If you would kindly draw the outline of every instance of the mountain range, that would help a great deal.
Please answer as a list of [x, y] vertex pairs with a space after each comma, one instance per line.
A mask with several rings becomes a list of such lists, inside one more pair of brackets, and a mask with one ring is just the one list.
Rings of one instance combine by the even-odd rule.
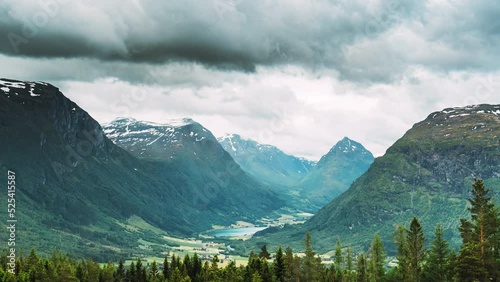
[[272, 145], [262, 144], [250, 139], [246, 139], [236, 134], [227, 134], [217, 139], [222, 146], [246, 172], [263, 182], [270, 185], [277, 191], [285, 193], [290, 196], [288, 206], [309, 212], [315, 212], [334, 198], [349, 188], [350, 184], [366, 171], [374, 159], [373, 155], [359, 143], [346, 137], [338, 142], [317, 162], [289, 155]]
[[456, 108], [448, 108], [431, 114], [424, 120], [414, 125], [405, 135], [392, 145], [382, 157], [377, 158], [367, 171], [352, 184], [350, 188], [328, 204], [303, 225], [269, 230], [258, 233], [252, 240], [260, 244], [281, 242], [283, 238], [288, 238], [292, 242], [301, 242], [305, 232], [310, 231], [315, 239], [317, 248], [324, 251], [332, 249], [338, 237], [346, 245], [363, 246], [366, 251], [374, 233], [379, 233], [390, 252], [395, 251], [391, 238], [396, 224], [406, 225], [413, 216], [418, 217], [423, 226], [426, 238], [432, 238], [435, 224], [441, 223], [445, 229], [445, 236], [455, 247], [461, 244], [457, 228], [460, 217], [467, 217], [467, 200], [470, 196], [471, 186], [475, 178], [484, 179], [486, 187], [492, 190], [492, 195], [496, 201], [500, 203], [500, 105], [484, 105]]
[[253, 140], [243, 138], [237, 134], [226, 134], [225, 136], [217, 138], [222, 146], [246, 172], [263, 182], [274, 187], [288, 188], [295, 185], [305, 177], [313, 168], [317, 162], [301, 158], [296, 157], [285, 153], [273, 145], [261, 144]]
[[0, 158], [3, 173], [7, 176], [7, 169], [17, 174], [17, 215], [19, 222], [19, 237], [17, 245], [28, 250], [33, 247], [49, 253], [56, 248], [84, 257], [91, 255], [95, 258], [105, 260], [137, 249], [139, 240], [152, 237], [149, 230], [140, 230], [127, 224], [131, 218], [139, 218], [144, 224], [181, 236], [188, 236], [211, 228], [213, 224], [228, 225], [238, 220], [253, 221], [284, 205], [284, 201], [267, 187], [247, 175], [222, 148], [210, 132], [193, 121], [185, 120], [180, 124], [167, 126], [147, 124], [125, 119], [117, 120], [106, 127], [106, 132], [119, 146], [109, 139], [100, 125], [86, 112], [67, 98], [54, 86], [41, 82], [27, 82], [5, 79], [0, 79], [0, 143], [2, 147]]
[[[315, 241], [315, 248], [320, 251], [331, 250], [339, 237], [345, 245], [367, 248], [375, 232], [380, 234], [389, 252], [395, 251], [390, 239], [395, 225], [407, 223], [414, 215], [421, 220], [427, 238], [431, 238], [435, 223], [441, 223], [445, 229], [445, 236], [454, 247], [460, 244], [457, 228], [459, 218], [467, 215], [467, 201], [474, 178], [482, 178], [497, 203], [500, 197], [500, 105], [480, 105], [446, 109], [432, 113], [424, 120], [415, 124], [380, 157], [374, 160], [373, 155], [360, 144], [346, 137], [338, 142], [317, 163], [289, 155], [273, 146], [260, 144], [233, 134], [216, 139], [208, 129], [191, 119], [165, 121], [161, 124], [121, 118], [101, 126], [89, 114], [63, 95], [58, 88], [46, 83], [0, 79], [0, 167], [4, 174], [9, 170], [16, 173], [16, 205], [19, 237], [16, 243], [27, 250], [33, 247], [48, 253], [57, 248], [81, 257], [90, 256], [102, 261], [132, 254], [140, 244], [149, 243], [165, 234], [184, 237], [195, 235], [216, 225], [229, 225], [239, 220], [254, 222], [284, 208], [290, 207], [317, 212], [306, 224], [271, 228], [260, 232], [244, 245], [258, 244], [301, 246], [305, 232], [310, 231]], [[157, 252], [165, 245], [152, 244]]]

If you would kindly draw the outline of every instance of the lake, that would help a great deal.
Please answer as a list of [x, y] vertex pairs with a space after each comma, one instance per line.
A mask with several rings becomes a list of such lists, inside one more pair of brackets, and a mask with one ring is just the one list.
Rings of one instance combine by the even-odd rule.
[[209, 231], [205, 234], [212, 236], [217, 237], [227, 237], [246, 236], [250, 236], [254, 234], [259, 231], [266, 229], [268, 227], [244, 227], [240, 228], [236, 228], [218, 229]]

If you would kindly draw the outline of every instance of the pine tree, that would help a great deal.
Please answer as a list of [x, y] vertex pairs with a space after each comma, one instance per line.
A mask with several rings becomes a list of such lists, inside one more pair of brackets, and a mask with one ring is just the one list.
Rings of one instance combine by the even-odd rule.
[[468, 267], [462, 264], [470, 261], [481, 261], [480, 265], [483, 265], [487, 272], [488, 279], [496, 279], [499, 275], [499, 271], [500, 265], [498, 261], [500, 259], [498, 247], [499, 245], [498, 241], [500, 230], [500, 215], [489, 195], [490, 191], [485, 188], [482, 180], [476, 179], [473, 185], [472, 192], [472, 198], [468, 199], [470, 206], [468, 209], [471, 214], [471, 220], [460, 219], [461, 223], [459, 230], [463, 240], [464, 246], [461, 250], [465, 253], [460, 252], [458, 260], [458, 267]]
[[120, 282], [124, 281], [125, 277], [125, 270], [124, 263], [122, 258], [120, 258], [118, 266], [113, 276], [114, 276], [114, 281], [116, 282]]
[[273, 275], [268, 263], [267, 263], [266, 259], [262, 259], [261, 271], [260, 274], [263, 282], [272, 282], [272, 279]]
[[192, 273], [189, 274], [193, 281], [194, 282], [200, 281], [199, 280], [200, 275], [201, 277], [202, 267], [202, 263], [201, 259], [198, 255], [197, 253], [194, 253], [192, 260]]
[[380, 281], [383, 279], [385, 272], [384, 266], [385, 258], [384, 247], [380, 237], [376, 232], [370, 248], [370, 258], [368, 266], [368, 270], [370, 275], [370, 281], [375, 282]]
[[145, 270], [143, 270], [143, 266], [140, 258], [139, 257], [136, 263], [136, 274], [135, 281], [138, 282], [145, 282], [146, 280], [146, 278], [144, 274]]
[[455, 281], [454, 278], [456, 276], [457, 270], [458, 257], [456, 252], [454, 251], [456, 250], [451, 250], [450, 255], [449, 253], [448, 259], [447, 270], [446, 275], [449, 281]]
[[339, 238], [336, 243], [335, 252], [335, 264], [337, 271], [342, 271], [343, 269], [343, 263], [342, 248], [341, 243]]
[[282, 249], [281, 245], [280, 245], [277, 250], [274, 262], [274, 273], [276, 277], [277, 281], [282, 282], [286, 281], [285, 280], [285, 275], [286, 271], [285, 258]]
[[102, 282], [113, 282], [113, 276], [115, 268], [114, 264], [112, 262], [108, 262], [107, 265], [105, 265], [101, 272], [100, 278], [99, 281]]
[[99, 276], [100, 268], [99, 264], [95, 263], [92, 259], [88, 259], [87, 264], [87, 277], [86, 281], [91, 282], [99, 282]]
[[480, 245], [471, 243], [465, 243], [463, 247], [460, 249], [460, 253], [457, 262], [457, 275], [458, 281], [464, 282], [487, 281], [487, 270], [485, 267], [484, 262], [479, 255], [481, 249]]
[[153, 279], [157, 277], [159, 273], [158, 268], [158, 266], [156, 260], [154, 260], [151, 265], [150, 267], [149, 274], [150, 279]]
[[402, 281], [407, 281], [409, 276], [409, 269], [408, 246], [406, 236], [407, 231], [404, 226], [398, 225], [396, 228], [393, 239], [397, 247], [397, 256], [398, 264], [397, 271]]
[[163, 274], [164, 279], [169, 279], [170, 277], [170, 272], [168, 260], [167, 255], [166, 253], [164, 259], [162, 274]]
[[335, 273], [335, 279], [336, 281], [340, 281], [342, 280], [343, 272], [343, 263], [342, 248], [341, 243], [339, 238], [336, 243], [334, 255]]
[[285, 251], [285, 271], [285, 281], [291, 281], [294, 276], [295, 271], [294, 270], [294, 257], [293, 250], [289, 247], [287, 247]]
[[190, 276], [193, 274], [192, 263], [191, 259], [189, 255], [190, 254], [185, 254], [183, 262], [183, 268], [184, 268], [186, 273], [182, 273], [182, 271], [180, 272], [184, 275], [189, 275], [192, 280], [194, 276]]
[[312, 245], [312, 241], [311, 236], [309, 232], [307, 232], [305, 238], [304, 244], [305, 248], [305, 256], [303, 260], [302, 276], [305, 281], [316, 281], [318, 273], [319, 273], [317, 260], [316, 258], [316, 254], [313, 250]]
[[171, 277], [169, 281], [176, 282], [180, 282], [182, 280], [182, 276], [180, 271], [178, 267], [176, 267], [172, 272]]
[[431, 244], [431, 248], [429, 252], [427, 261], [426, 266], [423, 271], [423, 281], [434, 281], [438, 282], [449, 281], [448, 276], [448, 266], [449, 268], [448, 258], [450, 253], [449, 244], [444, 238], [444, 230], [440, 224], [437, 224], [434, 235], [435, 237]]
[[347, 270], [352, 271], [353, 269], [353, 263], [351, 250], [350, 246], [347, 250]]
[[170, 268], [172, 272], [177, 268], [179, 268], [180, 271], [180, 261], [178, 260], [176, 255], [172, 253], [171, 262]]
[[126, 280], [129, 281], [135, 281], [136, 277], [136, 269], [135, 264], [136, 263], [132, 262], [129, 267], [129, 268], [126, 273]]
[[271, 257], [268, 251], [267, 250], [267, 245], [263, 245], [261, 248], [261, 251], [258, 256], [260, 257], [258, 258], [263, 258], [267, 260], [269, 260]]
[[263, 281], [259, 273], [257, 271], [253, 273], [252, 278], [252, 282], [261, 282]]
[[409, 281], [417, 282], [421, 280], [420, 279], [422, 264], [424, 260], [425, 252], [426, 251], [424, 247], [425, 239], [422, 228], [417, 218], [414, 217], [407, 232], [407, 239], [406, 237], [408, 251]]
[[368, 282], [368, 274], [367, 259], [365, 254], [363, 253], [361, 253], [358, 258], [357, 267], [357, 281], [360, 282]]

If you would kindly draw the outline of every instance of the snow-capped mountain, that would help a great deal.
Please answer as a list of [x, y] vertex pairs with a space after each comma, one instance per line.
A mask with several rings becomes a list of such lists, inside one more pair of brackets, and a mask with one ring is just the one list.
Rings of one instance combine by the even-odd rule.
[[[103, 126], [104, 132], [110, 140], [117, 145], [139, 158], [153, 163], [158, 172], [167, 175], [167, 179], [181, 187], [186, 197], [191, 197], [205, 206], [206, 209], [225, 209], [235, 216], [236, 210], [247, 209], [252, 211], [243, 216], [251, 220], [256, 215], [254, 207], [263, 207], [263, 204], [273, 208], [277, 208], [284, 204], [273, 191], [244, 172], [228, 153], [224, 150], [210, 131], [192, 119], [187, 118], [175, 120], [169, 120], [162, 124], [136, 120], [129, 118], [119, 118]], [[232, 215], [227, 218], [234, 218]]]
[[[95, 253], [96, 248], [103, 257], [120, 257], [130, 253], [137, 248], [137, 241], [145, 235], [141, 232], [125, 227], [129, 218], [136, 217], [172, 235], [188, 236], [209, 229], [214, 225], [229, 225], [238, 220], [253, 222], [284, 205], [284, 201], [268, 188], [244, 173], [208, 130], [191, 120], [182, 120], [167, 126], [122, 119], [109, 124], [104, 128], [116, 144], [106, 137], [102, 127], [88, 113], [66, 97], [54, 86], [44, 83], [0, 79], [0, 165], [0, 169], [7, 174], [7, 170], [14, 171], [20, 180], [16, 196], [22, 204], [15, 217], [24, 223], [20, 226], [23, 236], [15, 245], [21, 249], [58, 249], [85, 257]], [[89, 244], [96, 244], [95, 248], [89, 248]]]
[[192, 147], [195, 156], [204, 143], [215, 140], [214, 136], [207, 129], [203, 128], [200, 124], [189, 118], [186, 118], [167, 121], [163, 124], [141, 121], [130, 118], [119, 118], [103, 126], [105, 134], [116, 144], [126, 149], [135, 155], [142, 158], [157, 158], [161, 159], [170, 158], [175, 158], [177, 152], [186, 150], [186, 146]]
[[316, 163], [312, 161], [286, 154], [275, 146], [262, 144], [250, 139], [246, 139], [236, 134], [227, 134], [217, 139], [222, 146], [246, 172], [260, 180], [275, 187], [287, 188], [291, 185], [295, 185], [309, 173]]

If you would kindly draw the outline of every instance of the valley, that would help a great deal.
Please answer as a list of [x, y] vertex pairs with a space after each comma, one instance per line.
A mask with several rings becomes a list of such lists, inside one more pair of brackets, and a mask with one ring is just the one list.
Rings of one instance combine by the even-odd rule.
[[256, 232], [261, 231], [269, 227], [274, 227], [286, 225], [302, 224], [314, 214], [288, 210], [282, 210], [282, 213], [276, 213], [274, 217], [266, 217], [257, 221], [258, 225], [242, 221], [238, 221], [228, 226], [215, 226], [211, 229], [200, 233], [190, 238], [173, 236], [164, 231], [149, 224], [139, 217], [133, 216], [123, 225], [126, 229], [146, 236], [139, 235], [136, 245], [126, 262], [128, 264], [140, 257], [144, 262], [163, 261], [165, 256], [171, 258], [173, 254], [178, 257], [184, 257], [187, 253], [192, 257], [195, 253], [199, 255], [203, 261], [211, 261], [215, 255], [219, 257], [222, 266], [227, 265], [230, 261], [234, 261], [237, 266], [247, 264], [249, 252], [253, 250], [252, 245], [247, 245], [240, 243], [250, 239]]
[[[317, 163], [286, 154], [275, 146], [263, 144], [232, 134], [217, 139], [209, 129], [189, 118], [170, 120], [160, 124], [128, 118], [119, 118], [109, 123], [101, 125], [53, 86], [45, 83], [1, 80], [0, 97], [1, 142], [10, 146], [0, 157], [1, 170], [16, 171], [16, 196], [20, 203], [16, 215], [22, 224], [16, 225], [16, 246], [25, 253], [34, 248], [47, 257], [55, 250], [70, 253], [76, 257], [91, 257], [98, 262], [125, 260], [131, 264], [139, 258], [147, 264], [167, 258], [192, 256], [196, 253], [202, 262], [219, 263], [223, 267], [245, 265], [255, 259], [252, 253], [271, 258], [265, 251], [291, 247], [299, 259], [310, 256], [313, 245], [321, 265], [331, 265], [333, 256], [343, 251], [352, 251], [356, 256], [371, 248], [376, 237], [387, 248], [387, 263], [393, 260], [397, 250], [393, 240], [394, 228], [416, 217], [420, 218], [424, 236], [431, 239], [433, 227], [438, 223], [442, 225], [443, 236], [454, 250], [462, 245], [461, 234], [458, 229], [459, 219], [469, 214], [467, 206], [471, 185], [481, 178], [490, 189], [493, 202], [498, 203], [500, 194], [499, 105], [479, 105], [447, 109], [429, 114], [427, 118], [415, 124], [380, 157], [376, 158], [361, 144], [347, 137], [339, 140]], [[312, 236], [315, 240], [307, 251], [303, 237]]]

